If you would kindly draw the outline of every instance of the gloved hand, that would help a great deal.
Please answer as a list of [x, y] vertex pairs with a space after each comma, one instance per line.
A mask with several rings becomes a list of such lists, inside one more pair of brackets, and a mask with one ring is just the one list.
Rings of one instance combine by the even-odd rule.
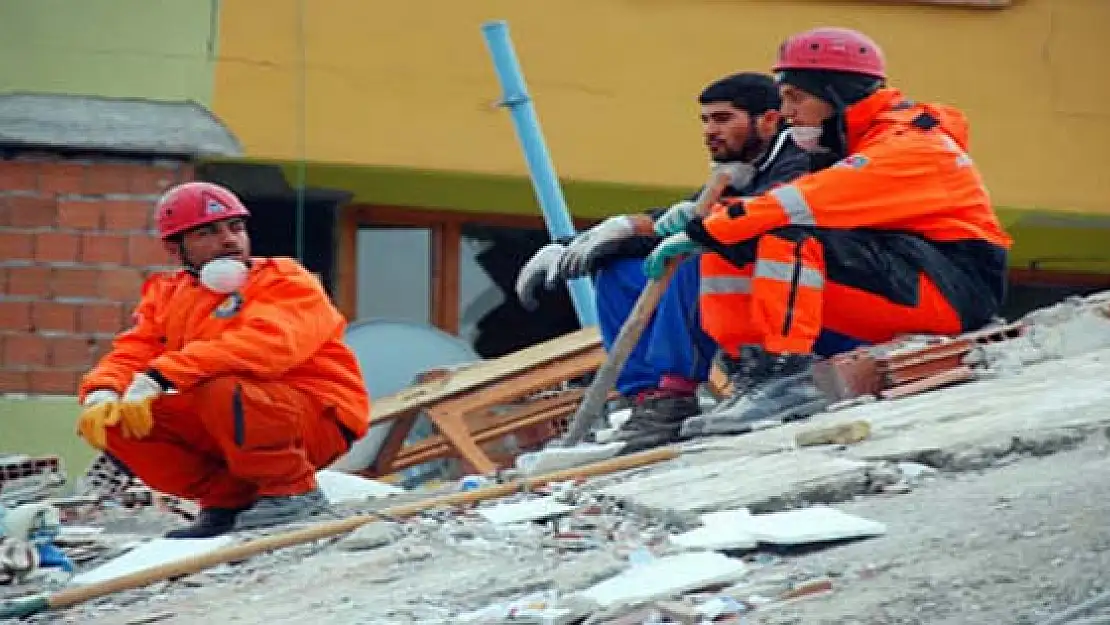
[[566, 252], [566, 246], [558, 243], [549, 243], [540, 249], [524, 266], [518, 275], [515, 285], [515, 291], [521, 303], [526, 310], [534, 310], [539, 305], [535, 298], [536, 290], [542, 282], [546, 289], [553, 289], [558, 283], [557, 267], [560, 260]]
[[127, 439], [142, 439], [149, 435], [153, 428], [153, 417], [152, 408], [153, 398], [148, 398], [138, 401], [125, 401], [114, 404], [118, 416], [117, 420], [122, 434]]
[[131, 383], [126, 390], [121, 401], [117, 403], [119, 414], [119, 423], [123, 436], [130, 439], [141, 439], [149, 435], [153, 427], [152, 404], [155, 398], [161, 395], [165, 390], [159, 382], [148, 373], [135, 373]]
[[686, 200], [678, 202], [673, 205], [662, 215], [654, 222], [654, 229], [657, 235], [665, 237], [683, 232], [687, 224], [694, 216], [694, 212], [696, 208], [696, 203], [691, 201]]
[[146, 373], [136, 373], [133, 378], [130, 384], [125, 391], [122, 398], [122, 402], [138, 402], [154, 398], [163, 393], [165, 389], [152, 377]]
[[92, 407], [107, 402], [119, 401], [120, 397], [116, 391], [109, 389], [98, 389], [87, 394], [82, 406], [85, 407]]
[[113, 401], [109, 401], [85, 408], [79, 417], [77, 433], [92, 446], [102, 451], [106, 451], [106, 428], [118, 424], [120, 420], [120, 413], [117, 408], [119, 404]]
[[700, 245], [693, 241], [684, 232], [667, 237], [656, 247], [644, 262], [644, 272], [649, 279], [656, 279], [663, 275], [668, 260], [702, 249]]
[[635, 235], [636, 229], [632, 219], [627, 215], [611, 217], [578, 236], [568, 247], [558, 264], [558, 279], [569, 280], [585, 276], [594, 269], [598, 260], [610, 253], [618, 246], [620, 242]]
[[728, 185], [734, 189], [742, 192], [751, 182], [754, 178], [757, 171], [754, 165], [750, 163], [742, 161], [731, 161], [716, 166], [728, 172], [729, 176], [729, 181]]

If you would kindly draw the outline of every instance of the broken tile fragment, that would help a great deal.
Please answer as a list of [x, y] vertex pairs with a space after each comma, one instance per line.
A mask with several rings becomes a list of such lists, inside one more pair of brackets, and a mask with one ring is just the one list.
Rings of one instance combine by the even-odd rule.
[[752, 515], [747, 522], [747, 528], [759, 542], [784, 546], [845, 540], [882, 535], [886, 532], [885, 524], [855, 516], [824, 505], [814, 505], [810, 507], [762, 515]]
[[549, 497], [533, 499], [501, 504], [477, 509], [478, 514], [490, 522], [496, 524], [507, 524], [545, 520], [567, 514], [573, 511], [575, 507], [558, 502]]
[[709, 586], [733, 583], [746, 574], [746, 565], [741, 561], [713, 552], [692, 552], [658, 558], [629, 569], [611, 578], [601, 582], [583, 591], [583, 595], [604, 607], [624, 605], [677, 596], [690, 591]]

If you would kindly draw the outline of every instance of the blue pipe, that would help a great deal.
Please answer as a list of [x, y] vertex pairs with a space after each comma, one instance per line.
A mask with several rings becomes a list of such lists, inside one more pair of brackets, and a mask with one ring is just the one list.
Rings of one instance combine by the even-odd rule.
[[[527, 91], [523, 75], [505, 21], [491, 21], [481, 26], [503, 93], [500, 104], [509, 108], [517, 135], [522, 147], [536, 197], [540, 205], [548, 232], [553, 239], [573, 236], [575, 231], [532, 101]], [[568, 281], [568, 287], [575, 310], [582, 327], [597, 325], [597, 316], [593, 287], [587, 278]]]

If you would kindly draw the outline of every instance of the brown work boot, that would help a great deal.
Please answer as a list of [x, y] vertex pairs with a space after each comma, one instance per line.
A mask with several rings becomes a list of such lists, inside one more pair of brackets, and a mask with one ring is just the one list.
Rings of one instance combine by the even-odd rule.
[[612, 440], [626, 443], [621, 450], [620, 454], [629, 454], [678, 441], [678, 434], [683, 422], [688, 418], [699, 413], [700, 409], [697, 397], [693, 395], [675, 395], [656, 392], [642, 394], [636, 400], [630, 417], [615, 434]]

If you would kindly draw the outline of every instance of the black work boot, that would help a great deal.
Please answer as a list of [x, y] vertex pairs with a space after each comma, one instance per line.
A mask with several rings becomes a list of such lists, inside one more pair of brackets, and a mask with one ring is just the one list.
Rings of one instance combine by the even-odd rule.
[[679, 395], [667, 394], [656, 391], [642, 394], [633, 406], [631, 416], [615, 434], [612, 440], [626, 443], [620, 450], [621, 455], [632, 453], [667, 444], [677, 441], [680, 428], [686, 419], [701, 412], [696, 395]]
[[757, 429], [811, 416], [827, 407], [831, 400], [814, 385], [811, 368], [814, 360], [810, 355], [781, 355], [768, 353], [758, 348], [750, 352], [752, 360], [747, 367], [746, 391], [719, 405], [709, 413], [687, 420], [679, 434], [684, 438], [712, 435], [743, 434]]
[[210, 507], [200, 510], [195, 520], [189, 525], [169, 531], [165, 534], [165, 538], [182, 539], [194, 539], [214, 537], [230, 532], [234, 528], [236, 517], [242, 509]]
[[722, 355], [722, 361], [725, 372], [728, 376], [730, 393], [713, 408], [712, 412], [718, 412], [726, 410], [743, 399], [749, 391], [763, 381], [768, 373], [768, 365], [762, 357], [762, 350], [756, 346], [742, 346], [739, 358]]
[[324, 511], [328, 505], [327, 499], [318, 488], [303, 494], [284, 496], [265, 496], [258, 499], [255, 504], [239, 513], [234, 526], [235, 530], [255, 529], [306, 520]]

